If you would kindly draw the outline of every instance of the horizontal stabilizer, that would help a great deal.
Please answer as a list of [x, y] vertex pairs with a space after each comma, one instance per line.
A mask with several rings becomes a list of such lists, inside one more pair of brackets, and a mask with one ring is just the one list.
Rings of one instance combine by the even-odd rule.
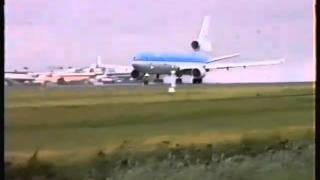
[[206, 62], [209, 63], [210, 63], [218, 61], [227, 59], [235, 57], [241, 55], [238, 53], [234, 53], [236, 54], [227, 55], [213, 58]]

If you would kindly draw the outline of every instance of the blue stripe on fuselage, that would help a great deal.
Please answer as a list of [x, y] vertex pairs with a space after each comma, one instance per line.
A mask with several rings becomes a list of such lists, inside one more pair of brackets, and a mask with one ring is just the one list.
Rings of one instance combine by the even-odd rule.
[[134, 57], [134, 60], [141, 61], [153, 61], [172, 62], [195, 62], [202, 63], [208, 61], [208, 57], [197, 54], [163, 54], [145, 53], [140, 53]]

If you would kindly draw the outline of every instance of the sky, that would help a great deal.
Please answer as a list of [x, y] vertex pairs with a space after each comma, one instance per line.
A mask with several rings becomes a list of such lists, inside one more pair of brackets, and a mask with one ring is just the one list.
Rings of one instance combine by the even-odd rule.
[[18, 69], [26, 66], [35, 71], [45, 70], [50, 66], [68, 66], [81, 67], [95, 62], [97, 56], [101, 56], [103, 63], [130, 65], [131, 59], [135, 54], [142, 51], [169, 52], [192, 52], [190, 44], [198, 35], [204, 15], [211, 15], [209, 35], [214, 50], [209, 55], [213, 57], [227, 54], [240, 53], [240, 56], [229, 61], [234, 62], [255, 61], [282, 58], [286, 58], [285, 64], [263, 67], [253, 67], [245, 69], [215, 70], [206, 75], [204, 82], [272, 82], [295, 81], [315, 81], [315, 64], [313, 48], [314, 39], [313, 28], [313, 0], [283, 0], [279, 1], [263, 0], [186, 0], [182, 1], [164, 0], [59, 0], [10, 0], [5, 2], [5, 66], [6, 70]]

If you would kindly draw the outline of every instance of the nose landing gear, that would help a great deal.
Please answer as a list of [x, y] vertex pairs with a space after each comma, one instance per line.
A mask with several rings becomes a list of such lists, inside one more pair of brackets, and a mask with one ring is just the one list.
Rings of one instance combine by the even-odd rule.
[[182, 72], [179, 70], [177, 70], [176, 73], [177, 79], [176, 80], [176, 84], [182, 84], [182, 77], [181, 79], [182, 75]]
[[156, 78], [154, 80], [155, 83], [163, 83], [163, 79], [160, 79], [160, 74], [156, 74]]

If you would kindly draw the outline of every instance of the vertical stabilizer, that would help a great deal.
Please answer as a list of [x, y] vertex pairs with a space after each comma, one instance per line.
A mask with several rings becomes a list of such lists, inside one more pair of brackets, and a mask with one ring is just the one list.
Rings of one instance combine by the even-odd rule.
[[197, 40], [192, 41], [191, 46], [192, 47], [194, 51], [203, 51], [210, 52], [212, 51], [212, 47], [211, 43], [209, 39], [209, 32], [210, 20], [210, 16], [205, 16], [203, 20], [203, 22]]
[[97, 67], [101, 67], [102, 65], [101, 60], [101, 56], [97, 56], [97, 60], [96, 65]]
[[198, 39], [203, 39], [208, 40], [209, 31], [210, 21], [210, 16], [205, 16], [203, 20], [202, 26], [199, 34]]

